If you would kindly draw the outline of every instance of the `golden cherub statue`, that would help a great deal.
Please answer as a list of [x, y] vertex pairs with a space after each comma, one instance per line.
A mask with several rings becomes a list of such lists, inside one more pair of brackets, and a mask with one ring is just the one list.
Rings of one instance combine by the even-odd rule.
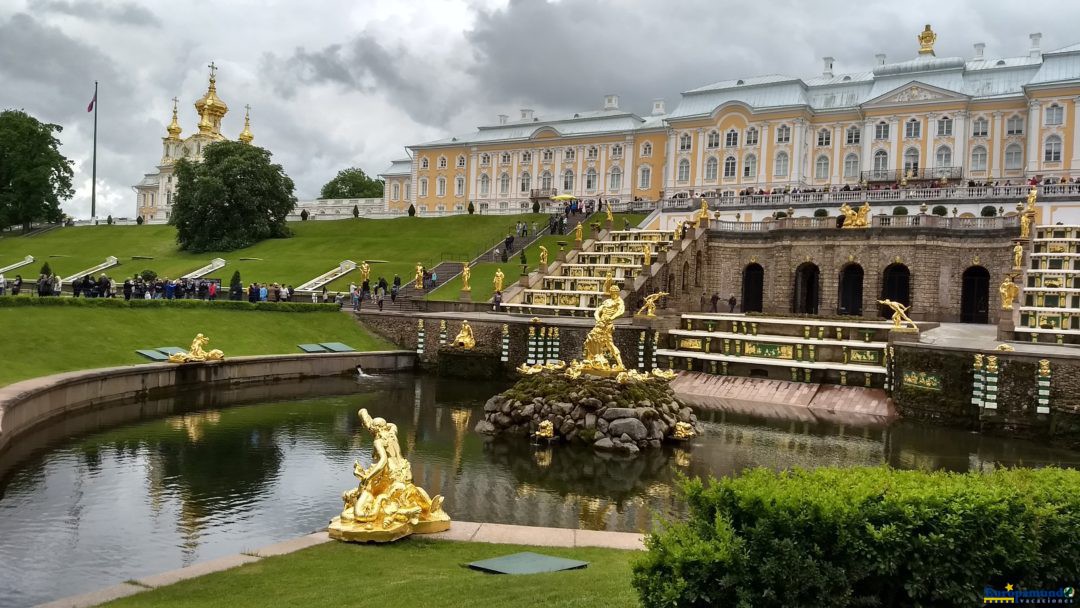
[[371, 268], [368, 262], [366, 260], [362, 262], [359, 268], [361, 275], [363, 281], [368, 281], [370, 277], [370, 272]]
[[548, 249], [542, 245], [538, 247], [540, 252], [539, 255], [539, 264], [542, 266], [546, 266], [548, 263]]
[[655, 317], [655, 310], [657, 301], [663, 297], [669, 295], [667, 292], [656, 292], [645, 297], [643, 305], [634, 316], [641, 317]]
[[644, 261], [644, 265], [647, 269], [652, 265], [652, 251], [651, 244], [646, 243], [643, 245]]
[[423, 282], [424, 268], [421, 263], [417, 262], [415, 267], [414, 286], [417, 290], [423, 290]]
[[497, 268], [495, 275], [494, 273], [493, 281], [494, 291], [499, 292], [503, 290], [505, 275], [501, 269], [502, 268]]
[[919, 54], [928, 54], [933, 55], [934, 53], [933, 47], [936, 40], [937, 36], [932, 30], [930, 25], [926, 23], [924, 30], [917, 35], [917, 39], [920, 45]]
[[1023, 247], [1020, 243], [1016, 243], [1013, 248], [1013, 254], [1014, 268], [1019, 270], [1022, 266], [1023, 254]]
[[358, 486], [343, 493], [344, 508], [339, 516], [332, 519], [327, 531], [330, 537], [339, 540], [355, 542], [390, 542], [414, 533], [431, 533], [444, 531], [450, 528], [450, 518], [442, 509], [443, 498], [439, 496], [431, 497], [421, 488], [413, 484], [410, 463], [402, 455], [397, 436], [397, 426], [380, 418], [372, 418], [366, 409], [360, 409], [358, 415], [373, 438], [373, 464], [365, 469], [358, 461], [354, 462], [353, 473], [359, 480]]
[[893, 329], [901, 329], [905, 322], [910, 324], [912, 329], [917, 330], [917, 326], [914, 321], [909, 318], [905, 313], [911, 306], [906, 306], [899, 302], [894, 301], [887, 299], [876, 301], [880, 304], [890, 308], [893, 312], [891, 319], [893, 323]]
[[576, 225], [575, 229], [575, 241], [580, 243], [583, 239], [583, 228], [580, 222]]
[[468, 292], [472, 290], [469, 284], [469, 281], [471, 277], [471, 270], [468, 262], [465, 262], [461, 273], [462, 281], [462, 291]]
[[209, 343], [209, 338], [200, 333], [193, 340], [190, 348], [187, 353], [176, 353], [168, 356], [168, 362], [175, 363], [181, 363], [223, 360], [224, 356], [222, 351], [215, 349], [208, 352], [203, 349]]
[[475, 348], [475, 341], [472, 329], [468, 321], [467, 320], [463, 320], [461, 328], [459, 332], [455, 337], [453, 341], [454, 346], [468, 350]]
[[1013, 310], [1013, 303], [1020, 291], [1019, 286], [1014, 282], [1015, 274], [1011, 274], [1006, 276], [1002, 283], [999, 286], [999, 292], [1001, 296], [1001, 309], [1007, 311]]

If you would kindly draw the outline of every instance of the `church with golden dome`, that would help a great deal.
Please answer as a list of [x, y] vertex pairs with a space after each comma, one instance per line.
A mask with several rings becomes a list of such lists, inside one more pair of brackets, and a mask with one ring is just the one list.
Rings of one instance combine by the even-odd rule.
[[[208, 89], [194, 104], [198, 116], [197, 131], [186, 137], [181, 137], [182, 131], [178, 117], [178, 99], [173, 99], [172, 120], [166, 128], [167, 136], [162, 138], [162, 156], [155, 172], [145, 174], [142, 180], [133, 187], [136, 194], [136, 215], [142, 217], [146, 223], [164, 223], [168, 221], [176, 195], [176, 182], [174, 174], [174, 167], [177, 160], [186, 159], [198, 162], [202, 160], [204, 147], [211, 143], [228, 139], [221, 132], [222, 120], [229, 110], [228, 105], [218, 95], [216, 87], [216, 66], [211, 62]], [[250, 107], [245, 107], [244, 126], [236, 140], [249, 145], [254, 138], [250, 128]]]

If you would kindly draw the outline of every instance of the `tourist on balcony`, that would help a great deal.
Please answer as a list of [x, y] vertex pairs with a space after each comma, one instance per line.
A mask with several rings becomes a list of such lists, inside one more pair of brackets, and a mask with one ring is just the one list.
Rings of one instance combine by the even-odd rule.
[[734, 294], [732, 293], [728, 300], [729, 309], [729, 313], [734, 313], [737, 304], [737, 300]]

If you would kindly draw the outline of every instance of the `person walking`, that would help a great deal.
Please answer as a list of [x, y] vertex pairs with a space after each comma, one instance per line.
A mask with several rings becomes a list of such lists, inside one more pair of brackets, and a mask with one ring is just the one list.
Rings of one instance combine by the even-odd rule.
[[217, 281], [210, 281], [208, 287], [208, 301], [215, 301], [217, 293]]
[[708, 310], [709, 301], [705, 291], [703, 291], [699, 299], [699, 310], [703, 312]]
[[23, 281], [21, 275], [17, 274], [13, 283], [12, 288], [12, 295], [17, 297], [20, 293], [22, 284]]
[[375, 296], [376, 302], [380, 313], [383, 309], [384, 303], [384, 289], [380, 287], [376, 287]]
[[493, 304], [493, 311], [498, 312], [502, 311], [501, 307], [502, 303], [502, 296], [501, 291], [496, 291], [492, 298]]
[[728, 301], [729, 308], [729, 312], [733, 313], [735, 310], [737, 304], [737, 300], [734, 294], [732, 293], [729, 298]]
[[714, 292], [711, 298], [711, 312], [718, 313], [718, 303], [720, 299], [718, 293]]

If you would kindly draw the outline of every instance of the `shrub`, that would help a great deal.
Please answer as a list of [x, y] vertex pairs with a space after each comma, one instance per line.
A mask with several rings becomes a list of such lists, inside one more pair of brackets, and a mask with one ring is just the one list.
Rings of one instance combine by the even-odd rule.
[[472, 215], [475, 211], [475, 207], [473, 202], [471, 201], [470, 201], [467, 208], [468, 214]]
[[45, 262], [40, 270], [40, 274], [43, 275], [48, 276], [52, 275], [52, 271], [50, 266], [48, 262]]
[[987, 474], [930, 473], [879, 468], [823, 469], [777, 473], [759, 468], [734, 479], [684, 482], [683, 489], [690, 510], [687, 521], [669, 524], [646, 540], [648, 552], [633, 564], [633, 581], [644, 606], [730, 606], [762, 608], [796, 606], [981, 606], [983, 586], [1003, 587], [1007, 582], [1025, 589], [1057, 589], [1080, 578], [1080, 535], [1080, 471], [1051, 468], [1000, 470]]
[[997, 214], [997, 209], [992, 206], [988, 205], [981, 208], [980, 215], [983, 217], [995, 217]]
[[535, 215], [536, 214], [540, 212], [540, 204], [538, 200], [534, 200], [533, 204], [532, 205], [532, 211]]
[[6, 308], [28, 306], [59, 306], [113, 308], [212, 308], [216, 310], [235, 310], [281, 312], [339, 312], [337, 304], [319, 304], [295, 302], [266, 302], [252, 303], [247, 301], [180, 299], [169, 300], [163, 299], [133, 299], [129, 301], [118, 298], [36, 298], [5, 296], [0, 298], [0, 308]]
[[410, 203], [408, 210], [408, 215], [413, 218], [416, 214], [416, 210], [414, 204]]
[[144, 222], [144, 218], [140, 215], [136, 217], [136, 224], [141, 226]]
[[239, 300], [243, 299], [244, 289], [239, 270], [235, 270], [230, 280], [230, 291], [229, 296], [231, 300]]
[[113, 225], [114, 222], [112, 217], [111, 214], [107, 216], [107, 225]]
[[947, 216], [948, 212], [947, 207], [939, 205], [932, 208], [932, 214], [943, 217]]
[[828, 217], [830, 212], [826, 209], [818, 209], [814, 211], [814, 217]]
[[158, 276], [156, 272], [150, 269], [146, 269], [139, 273], [138, 277], [141, 277], [144, 282], [150, 282], [156, 280], [157, 276]]
[[358, 218], [360, 214], [360, 209], [359, 211], [358, 205], [354, 205], [352, 212], [352, 214], [354, 218]]
[[300, 216], [302, 221], [307, 221], [309, 218], [309, 212], [305, 209], [301, 212]]
[[908, 209], [905, 207], [897, 207], [893, 209], [892, 214], [894, 216], [908, 216]]
[[787, 213], [783, 211], [778, 211], [774, 213], [774, 218], [777, 219], [781, 219], [787, 217]]

